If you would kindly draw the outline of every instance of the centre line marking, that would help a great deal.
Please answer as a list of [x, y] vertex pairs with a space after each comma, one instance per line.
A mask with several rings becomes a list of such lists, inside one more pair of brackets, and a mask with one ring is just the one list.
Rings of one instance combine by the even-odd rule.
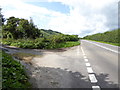
[[100, 87], [98, 86], [92, 86], [92, 89], [95, 90], [100, 90]]
[[87, 62], [88, 62], [88, 59], [83, 59]]
[[77, 53], [79, 56], [80, 52], [79, 50], [80, 50], [78, 45]]
[[85, 55], [84, 58], [87, 58]]
[[89, 73], [93, 73], [92, 67], [87, 67], [88, 74]]
[[84, 56], [86, 55], [84, 54], [83, 54]]
[[93, 83], [97, 83], [97, 80], [94, 74], [89, 74], [89, 78], [92, 84]]
[[[84, 52], [83, 48], [81, 47], [82, 52], [84, 59], [86, 63], [85, 62], [87, 69], [88, 75], [91, 83], [95, 83], [94, 84], [98, 82], [96, 78], [95, 74], [93, 74], [93, 70], [90, 64], [89, 62], [88, 64], [88, 60], [87, 57]], [[92, 86], [92, 90], [100, 90], [100, 87], [98, 86]]]
[[86, 63], [87, 68], [88, 67], [91, 66], [90, 63]]
[[82, 47], [81, 46], [82, 53], [85, 54]]

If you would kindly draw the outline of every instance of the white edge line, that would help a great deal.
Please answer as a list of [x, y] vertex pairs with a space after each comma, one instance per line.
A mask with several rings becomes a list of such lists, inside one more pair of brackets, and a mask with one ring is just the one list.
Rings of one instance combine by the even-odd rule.
[[116, 51], [111, 49], [98, 44], [88, 41], [86, 41], [100, 47], [105, 49], [116, 53], [120, 53], [120, 52]]

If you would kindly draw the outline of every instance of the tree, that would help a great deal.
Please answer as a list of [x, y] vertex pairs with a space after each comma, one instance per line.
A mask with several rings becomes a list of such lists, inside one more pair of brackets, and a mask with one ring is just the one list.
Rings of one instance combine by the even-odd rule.
[[8, 31], [11, 33], [14, 39], [17, 39], [18, 32], [16, 30], [17, 25], [18, 27], [19, 22], [19, 18], [16, 18], [12, 16], [13, 17], [11, 17], [7, 19], [7, 23], [3, 29], [3, 30]]
[[[12, 16], [13, 17], [9, 17], [7, 20], [7, 24], [3, 26], [3, 31], [4, 35], [3, 33], [5, 39], [6, 38], [14, 38], [12, 39], [26, 38], [24, 39], [29, 38], [34, 39], [40, 37], [41, 35], [41, 33], [39, 29], [34, 25], [32, 19], [29, 23], [29, 21], [25, 19], [22, 19], [16, 18]], [[9, 33], [10, 36], [6, 35]]]
[[4, 25], [5, 19], [1, 12], [2, 8], [0, 8], [0, 26], [3, 25]]

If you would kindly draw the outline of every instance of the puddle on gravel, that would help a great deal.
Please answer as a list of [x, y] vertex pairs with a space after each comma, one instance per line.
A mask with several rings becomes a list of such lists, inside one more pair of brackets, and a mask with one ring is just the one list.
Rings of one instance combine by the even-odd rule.
[[25, 60], [23, 61], [30, 63], [28, 62], [32, 62], [30, 61], [35, 57], [39, 57], [39, 58], [43, 56], [44, 55], [37, 55], [29, 53], [17, 52], [19, 53], [14, 53], [11, 55], [20, 60]]

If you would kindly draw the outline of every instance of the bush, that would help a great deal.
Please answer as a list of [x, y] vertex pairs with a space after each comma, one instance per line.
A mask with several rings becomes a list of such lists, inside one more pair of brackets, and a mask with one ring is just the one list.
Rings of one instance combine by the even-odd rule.
[[2, 74], [2, 79], [3, 77], [2, 82], [2, 87], [5, 88], [26, 88], [31, 87], [30, 83], [28, 81], [28, 77], [27, 77], [23, 68], [24, 68], [20, 63], [12, 59], [12, 57], [4, 52], [2, 52], [2, 71], [3, 69]]
[[75, 42], [79, 40], [78, 36], [76, 35], [65, 35], [61, 34], [59, 35], [52, 35], [45, 38], [41, 38], [31, 39], [3, 39], [3, 44], [11, 45], [12, 46], [16, 46], [22, 48], [29, 48], [33, 49], [31, 48], [44, 49], [53, 49], [63, 47], [65, 46], [62, 44], [67, 44], [65, 43], [71, 41], [75, 41]]
[[34, 48], [44, 49], [46, 45], [45, 44], [45, 39], [43, 38], [37, 38], [36, 40], [35, 38], [34, 44]]
[[3, 43], [7, 45], [12, 45], [10, 44], [14, 41], [11, 39], [6, 39], [2, 40]]

